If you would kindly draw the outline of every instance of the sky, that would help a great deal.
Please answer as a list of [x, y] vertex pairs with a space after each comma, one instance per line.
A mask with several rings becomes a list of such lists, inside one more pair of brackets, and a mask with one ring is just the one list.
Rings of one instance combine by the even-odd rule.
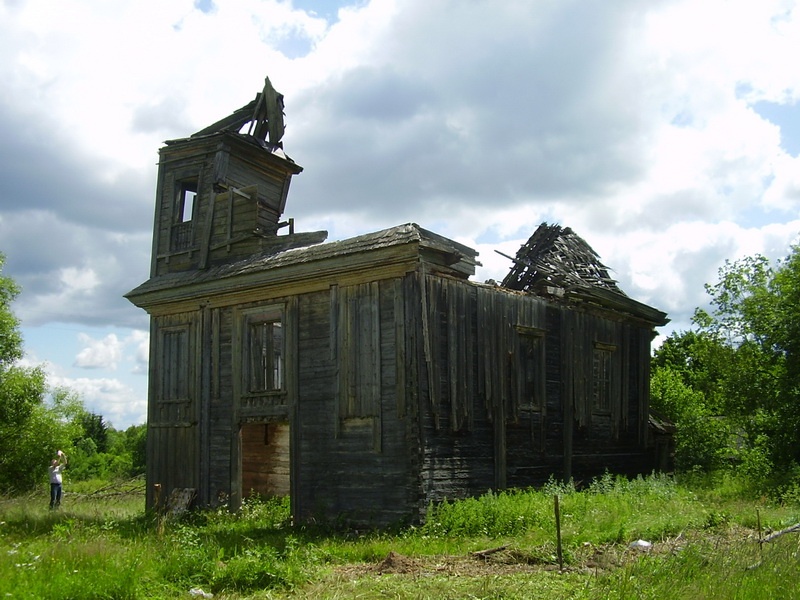
[[759, 253], [776, 260], [787, 255], [800, 234], [800, 5], [790, 0], [349, 0], [72, 0], [0, 0], [0, 251], [7, 257], [3, 274], [13, 277], [23, 290], [13, 306], [25, 337], [26, 364], [44, 366], [51, 386], [64, 386], [80, 394], [88, 408], [119, 430], [146, 421], [148, 316], [122, 296], [149, 277], [157, 153], [164, 141], [190, 135], [248, 103], [262, 87], [265, 75], [285, 98], [285, 151], [305, 170], [292, 181], [285, 216], [294, 218], [296, 231], [328, 230], [331, 241], [411, 222], [479, 250], [481, 264], [474, 280], [502, 279], [512, 264], [495, 250], [512, 256], [542, 221], [570, 227], [595, 249], [627, 295], [668, 313], [671, 321], [658, 338], [690, 328], [693, 311], [709, 302], [703, 284], [716, 282], [723, 262]]

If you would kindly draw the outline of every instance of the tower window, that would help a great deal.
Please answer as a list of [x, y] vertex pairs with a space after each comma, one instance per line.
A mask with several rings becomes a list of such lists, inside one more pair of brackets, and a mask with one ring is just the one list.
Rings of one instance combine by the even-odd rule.
[[176, 223], [183, 223], [191, 221], [194, 215], [197, 193], [197, 180], [185, 180], [181, 182], [178, 192], [176, 211]]

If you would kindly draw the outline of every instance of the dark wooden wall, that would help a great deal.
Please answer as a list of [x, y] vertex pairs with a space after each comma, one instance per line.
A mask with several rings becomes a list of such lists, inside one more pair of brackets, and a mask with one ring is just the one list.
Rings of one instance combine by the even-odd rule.
[[[194, 487], [200, 504], [230, 503], [235, 507], [251, 489], [269, 493], [290, 493], [296, 519], [319, 518], [374, 525], [421, 519], [429, 502], [485, 493], [489, 489], [538, 485], [552, 476], [587, 478], [607, 470], [628, 473], [648, 471], [646, 448], [650, 327], [593, 307], [576, 306], [421, 271], [374, 281], [332, 284], [330, 288], [287, 295], [248, 291], [236, 304], [209, 306], [174, 315], [154, 318], [151, 369], [149, 480], [170, 487]], [[248, 315], [267, 307], [282, 311], [285, 327], [286, 390], [252, 398], [241, 389], [243, 362], [242, 326]], [[612, 401], [607, 411], [595, 411], [592, 404], [592, 351], [596, 344], [612, 349]], [[254, 432], [271, 428], [280, 428], [257, 444]], [[166, 347], [177, 354], [172, 362], [164, 354]], [[175, 359], [187, 365], [174, 370]]]
[[297, 480], [299, 518], [318, 517], [378, 525], [409, 518], [410, 506], [416, 509], [416, 485], [414, 420], [407, 415], [398, 400], [396, 331], [403, 316], [396, 312], [402, 284], [401, 279], [389, 279], [375, 283], [333, 286], [330, 291], [302, 295], [298, 303], [298, 361], [299, 381], [296, 420], [299, 439]]
[[149, 392], [147, 454], [147, 478], [150, 483], [147, 490], [147, 506], [163, 505], [174, 488], [197, 488], [200, 477], [200, 460], [198, 430], [200, 406], [199, 399], [200, 347], [198, 343], [200, 330], [199, 311], [154, 318], [151, 324], [151, 336]]
[[[423, 339], [418, 356], [423, 457], [422, 476], [424, 494], [430, 501], [482, 493], [489, 489], [538, 485], [550, 478], [589, 478], [608, 471], [631, 474], [649, 472], [651, 457], [646, 447], [649, 365], [650, 326], [589, 306], [574, 307], [533, 296], [427, 275], [423, 293], [420, 285]], [[611, 350], [610, 404], [607, 411], [593, 408], [593, 350], [599, 346]], [[524, 375], [521, 361], [526, 338], [542, 353], [538, 385], [520, 385]]]
[[[245, 258], [259, 251], [267, 240], [263, 236], [275, 234], [284, 207], [292, 175], [302, 169], [293, 163], [272, 155], [264, 149], [241, 140], [236, 136], [221, 133], [203, 138], [184, 140], [161, 149], [155, 218], [152, 275], [201, 268]], [[176, 202], [182, 182], [193, 181], [198, 189], [191, 220], [177, 222]]]

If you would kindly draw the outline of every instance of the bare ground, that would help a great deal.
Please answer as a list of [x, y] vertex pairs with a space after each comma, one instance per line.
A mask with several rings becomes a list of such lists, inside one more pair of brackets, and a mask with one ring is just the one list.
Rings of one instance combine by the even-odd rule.
[[511, 546], [492, 548], [464, 555], [408, 556], [392, 551], [382, 560], [375, 564], [346, 565], [335, 569], [336, 573], [350, 578], [388, 574], [417, 576], [436, 575], [476, 577], [547, 571], [557, 571], [595, 573], [614, 570], [645, 555], [662, 555], [680, 552], [688, 544], [701, 542], [718, 547], [750, 539], [756, 544], [757, 536], [755, 531], [743, 528], [732, 528], [723, 532], [693, 532], [645, 545], [606, 544], [598, 545], [586, 543], [578, 549], [572, 549], [570, 558], [561, 569], [553, 551], [553, 555], [539, 555]]

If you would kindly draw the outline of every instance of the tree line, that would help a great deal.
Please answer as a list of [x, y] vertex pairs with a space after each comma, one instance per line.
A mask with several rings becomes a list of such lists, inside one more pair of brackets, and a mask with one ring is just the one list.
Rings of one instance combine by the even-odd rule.
[[[676, 468], [680, 471], [733, 471], [746, 477], [758, 489], [800, 494], [800, 424], [800, 247], [793, 245], [787, 257], [773, 264], [761, 254], [726, 263], [719, 269], [718, 282], [704, 286], [710, 298], [709, 309], [695, 309], [690, 330], [672, 333], [655, 351], [652, 360], [651, 407], [676, 424]], [[130, 477], [144, 472], [146, 425], [138, 425], [121, 432], [106, 424], [102, 416], [88, 412], [77, 394], [65, 388], [49, 389], [43, 368], [22, 366], [23, 346], [20, 324], [10, 307], [20, 291], [16, 283], [1, 272], [6, 258], [0, 253], [0, 494], [28, 491], [46, 480], [47, 465], [59, 448], [69, 453], [71, 479]]]
[[718, 282], [704, 286], [710, 298], [709, 309], [695, 309], [691, 329], [671, 334], [655, 352], [652, 360], [651, 405], [676, 423], [676, 467], [681, 470], [731, 470], [744, 477], [760, 492], [797, 493], [800, 458], [800, 247], [794, 245], [786, 258], [773, 263], [761, 254], [727, 262], [718, 270]]
[[146, 425], [133, 426], [119, 432], [104, 421], [103, 417], [86, 410], [79, 395], [66, 388], [49, 388], [44, 370], [40, 366], [28, 367], [20, 363], [24, 350], [20, 324], [12, 309], [12, 303], [21, 290], [13, 279], [2, 273], [6, 257], [0, 253], [0, 494], [11, 494], [27, 492], [46, 482], [48, 465], [60, 448], [69, 455], [69, 471], [71, 480], [125, 478], [144, 473]]

